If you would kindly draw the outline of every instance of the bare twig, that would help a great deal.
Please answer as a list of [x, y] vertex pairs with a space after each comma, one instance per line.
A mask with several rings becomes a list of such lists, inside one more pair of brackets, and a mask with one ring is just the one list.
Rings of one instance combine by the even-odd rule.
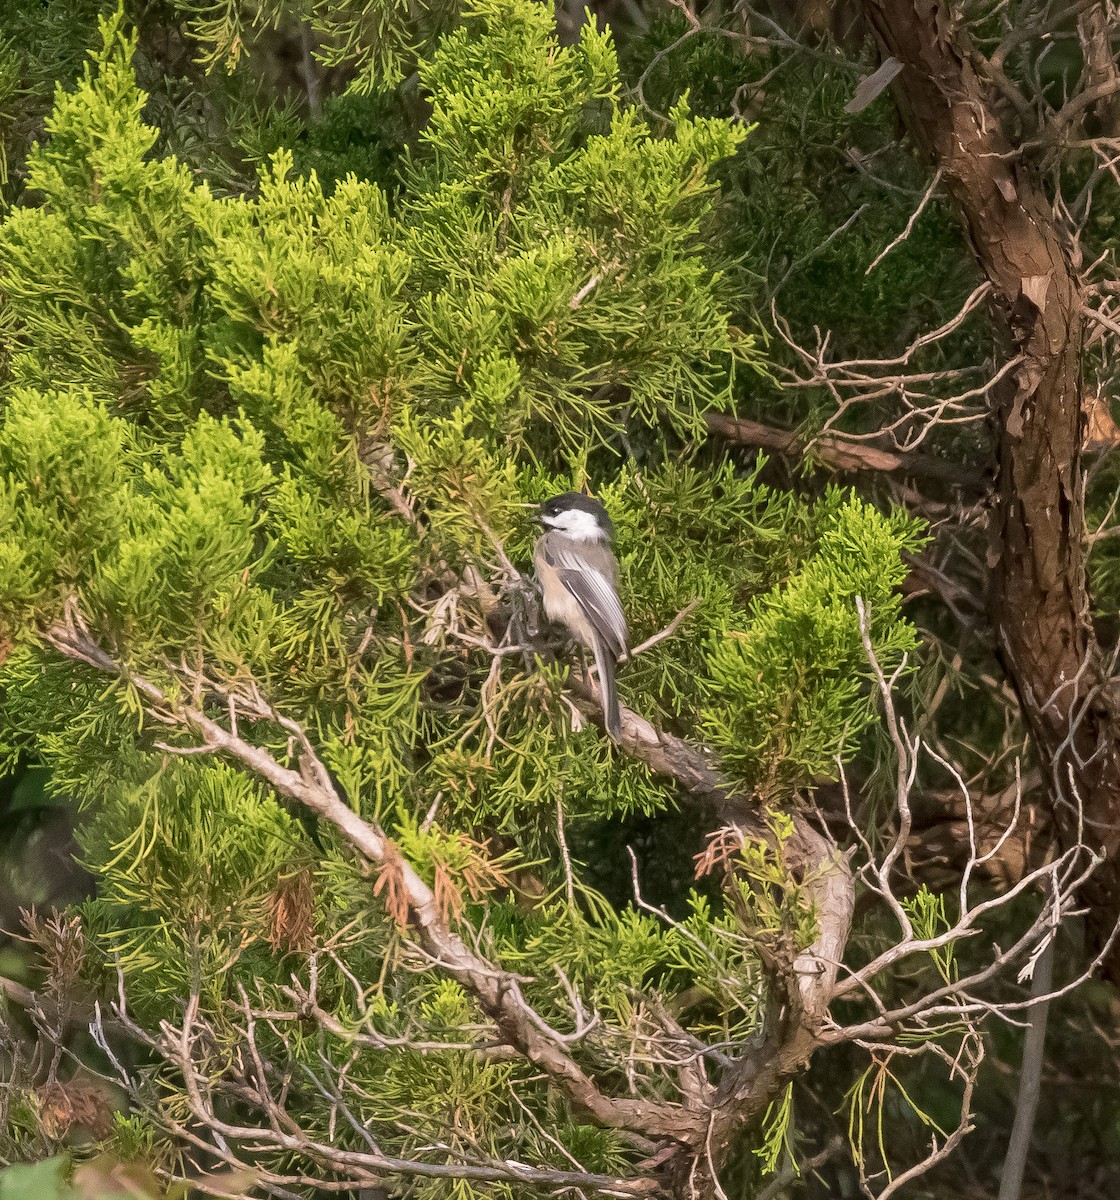
[[935, 172], [920, 201], [908, 220], [902, 232], [879, 253], [865, 271], [865, 275], [869, 275], [889, 254], [909, 237], [912, 230], [941, 181], [943, 172], [939, 167]]
[[702, 601], [698, 598], [689, 602], [664, 628], [634, 647], [629, 652], [629, 657], [632, 658], [650, 649], [655, 645], [673, 636], [682, 624], [699, 605]]
[[1015, 1116], [1001, 1175], [998, 1200], [1019, 1200], [1025, 1168], [1033, 1137], [1036, 1112], [1039, 1099], [1045, 1047], [1045, 1033], [1050, 1002], [1048, 998], [1052, 990], [1052, 976], [1054, 945], [1051, 940], [1045, 945], [1035, 966], [1032, 978], [1031, 995], [1038, 1003], [1031, 1009], [1030, 1020], [1024, 1046]]

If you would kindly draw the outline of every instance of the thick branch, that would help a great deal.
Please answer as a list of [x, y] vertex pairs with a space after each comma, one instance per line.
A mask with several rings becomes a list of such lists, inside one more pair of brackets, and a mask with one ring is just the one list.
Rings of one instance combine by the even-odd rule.
[[1104, 137], [1120, 136], [1120, 72], [1111, 43], [1112, 28], [1106, 5], [1097, 2], [1080, 14], [1077, 21], [1078, 36], [1085, 65], [1083, 75], [1084, 90], [1077, 99], [1086, 98], [1086, 106], [1095, 108]]
[[[191, 745], [162, 747], [170, 752], [219, 754], [233, 760], [274, 789], [334, 825], [363, 857], [393, 878], [419, 942], [435, 967], [458, 981], [475, 996], [506, 1042], [542, 1071], [576, 1108], [597, 1123], [653, 1139], [668, 1139], [688, 1147], [690, 1167], [701, 1147], [716, 1170], [734, 1133], [773, 1098], [774, 1089], [802, 1064], [820, 1041], [854, 907], [854, 891], [848, 865], [831, 844], [798, 816], [787, 852], [807, 894], [813, 899], [820, 933], [815, 944], [799, 955], [786, 985], [796, 999], [795, 1015], [782, 1021], [783, 1037], [770, 1037], [744, 1060], [751, 1069], [736, 1069], [715, 1099], [717, 1112], [705, 1103], [679, 1104], [606, 1095], [568, 1053], [569, 1038], [550, 1028], [525, 1000], [518, 979], [470, 948], [443, 920], [434, 894], [379, 827], [360, 818], [339, 794], [327, 770], [299, 724], [277, 712], [252, 688], [225, 697], [244, 719], [271, 721], [291, 735], [299, 749], [299, 770], [286, 766], [267, 750], [243, 739], [232, 720], [229, 729], [203, 711], [198, 697], [206, 681], [185, 677], [193, 701], [129, 670], [99, 645], [73, 604], [64, 620], [48, 630], [46, 641], [64, 656], [121, 678], [139, 694], [152, 718], [197, 740]], [[731, 787], [704, 752], [657, 730], [637, 714], [624, 709], [621, 747], [657, 772], [671, 777], [686, 791], [711, 803], [720, 817], [758, 836], [768, 836], [749, 798]], [[598, 698], [589, 690], [579, 700], [598, 716]], [[720, 1134], [713, 1148], [713, 1123]]]
[[884, 472], [937, 480], [978, 494], [984, 489], [981, 473], [966, 465], [920, 453], [884, 449], [864, 442], [853, 441], [835, 433], [825, 433], [814, 439], [810, 446], [795, 433], [744, 418], [709, 411], [705, 417], [710, 432], [738, 444], [772, 450], [785, 455], [801, 457], [809, 452], [822, 463], [842, 472]]

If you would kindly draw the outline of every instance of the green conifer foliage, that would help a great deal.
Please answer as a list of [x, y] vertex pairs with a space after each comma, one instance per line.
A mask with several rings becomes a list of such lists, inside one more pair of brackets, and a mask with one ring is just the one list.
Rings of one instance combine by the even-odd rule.
[[[75, 91], [61, 92], [29, 170], [43, 203], [11, 212], [0, 227], [0, 286], [11, 343], [0, 428], [0, 625], [9, 650], [2, 670], [4, 755], [32, 754], [86, 810], [81, 845], [99, 886], [83, 917], [101, 976], [121, 966], [131, 1011], [147, 1022], [170, 1017], [193, 984], [208, 1020], [221, 1030], [241, 987], [284, 1009], [283, 988], [319, 947], [318, 999], [344, 1031], [457, 1043], [480, 1013], [470, 992], [413, 953], [383, 880], [373, 880], [330, 827], [311, 828], [258, 777], [213, 756], [175, 757], [188, 741], [147, 714], [137, 678], [225, 720], [221, 688], [261, 695], [276, 719], [242, 722], [241, 736], [294, 764], [289, 721], [304, 729], [355, 810], [378, 823], [441, 898], [448, 921], [471, 920], [547, 1021], [571, 1022], [569, 983], [601, 1014], [604, 1046], [632, 1036], [638, 993], [703, 987], [713, 998], [690, 1027], [723, 1039], [756, 1028], [760, 995], [752, 940], [719, 936], [791, 924], [803, 942], [813, 914], [744, 883], [733, 904], [681, 895], [681, 926], [607, 903], [563, 864], [557, 805], [570, 826], [673, 806], [673, 789], [622, 755], [564, 701], [568, 652], [489, 653], [496, 616], [513, 612], [511, 643], [536, 629], [527, 573], [536, 501], [589, 481], [616, 519], [623, 594], [637, 644], [696, 602], [683, 627], [622, 670], [623, 700], [656, 723], [711, 742], [735, 776], [779, 807], [851, 751], [871, 715], [855, 596], [865, 601], [879, 658], [891, 670], [914, 641], [892, 592], [918, 528], [832, 491], [811, 507], [691, 448], [705, 409], [724, 401], [735, 372], [760, 366], [756, 348], [728, 325], [729, 296], [700, 235], [716, 197], [709, 170], [739, 147], [743, 131], [677, 106], [664, 138], [621, 103], [612, 40], [589, 25], [575, 47], [557, 45], [549, 8], [522, 0], [480, 0], [420, 68], [432, 111], [391, 207], [383, 184], [347, 177], [330, 192], [277, 154], [252, 197], [217, 197], [176, 160], [157, 156], [130, 67], [131, 41], [116, 18]], [[615, 1171], [642, 1152], [565, 1106], [529, 1061], [451, 1049], [363, 1048], [304, 1035], [299, 1024], [260, 1030], [262, 1052], [291, 1072], [290, 1108], [323, 1141], [361, 1144], [315, 1083], [326, 1055], [364, 1096], [361, 1119], [385, 1152], [406, 1158], [434, 1145], [563, 1167], [566, 1146], [591, 1170]], [[118, 673], [62, 660], [44, 636], [75, 605]], [[502, 1185], [416, 1181], [420, 1196], [507, 1194]], [[163, 1072], [159, 1102], [174, 1119], [185, 1112], [174, 1072]], [[277, 917], [295, 886], [311, 897], [299, 923]], [[642, 1088], [672, 1096], [675, 1073], [652, 1069]], [[589, 1040], [572, 1053], [593, 1073], [598, 1052]]]
[[208, 70], [234, 71], [270, 33], [280, 31], [298, 36], [306, 55], [327, 66], [342, 66], [348, 76], [348, 89], [355, 94], [369, 94], [394, 86], [415, 67], [417, 46], [427, 46], [459, 16], [459, 6], [451, 0], [334, 0], [329, 5], [313, 0], [264, 0], [249, 5], [237, 0], [180, 0], [169, 7], [182, 20], [197, 46], [198, 57]]

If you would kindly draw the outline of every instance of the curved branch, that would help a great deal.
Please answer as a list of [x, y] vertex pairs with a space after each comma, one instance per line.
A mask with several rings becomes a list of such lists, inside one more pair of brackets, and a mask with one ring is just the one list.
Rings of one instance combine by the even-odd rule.
[[[780, 1015], [767, 1022], [763, 1036], [750, 1052], [731, 1066], [716, 1093], [707, 1150], [716, 1167], [725, 1158], [738, 1131], [764, 1107], [786, 1081], [801, 1069], [822, 1040], [855, 908], [854, 879], [846, 856], [810, 824], [806, 814], [792, 814], [793, 834], [784, 848], [786, 862], [812, 902], [817, 922], [817, 939], [793, 961], [791, 977], [783, 981], [790, 998]], [[647, 719], [622, 706], [620, 746], [625, 753], [645, 763], [654, 773], [673, 779], [685, 792], [712, 806], [720, 821], [763, 841], [773, 838], [757, 809], [757, 803], [720, 773], [709, 754], [673, 735], [656, 729]], [[595, 719], [602, 719], [598, 696], [589, 686], [572, 683], [580, 709]]]
[[300, 747], [300, 770], [285, 767], [266, 750], [248, 742], [190, 704], [179, 702], [150, 680], [140, 677], [105, 652], [91, 635], [75, 605], [70, 604], [63, 620], [48, 631], [45, 640], [62, 655], [123, 678], [143, 699], [149, 712], [157, 719], [194, 735], [202, 741], [191, 747], [162, 746], [167, 751], [205, 752], [230, 758], [271, 786], [278, 793], [303, 805], [320, 818], [334, 825], [363, 857], [392, 877], [407, 905], [407, 915], [432, 963], [471, 992], [507, 1042], [547, 1075], [577, 1109], [604, 1127], [625, 1129], [645, 1137], [702, 1143], [706, 1125], [704, 1115], [671, 1103], [609, 1097], [602, 1092], [565, 1049], [565, 1037], [549, 1027], [524, 998], [518, 978], [484, 959], [444, 923], [434, 893], [378, 827], [362, 819], [340, 796], [329, 773], [299, 724], [278, 714], [258, 696], [238, 697], [240, 710], [250, 718], [272, 720], [294, 736]]

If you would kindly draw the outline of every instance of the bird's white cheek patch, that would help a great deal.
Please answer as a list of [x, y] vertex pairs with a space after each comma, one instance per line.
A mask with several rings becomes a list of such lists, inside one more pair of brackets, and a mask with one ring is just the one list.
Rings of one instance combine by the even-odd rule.
[[563, 532], [572, 539], [585, 541], [596, 540], [603, 536], [603, 530], [598, 520], [593, 514], [577, 509], [572, 509], [561, 513], [551, 520], [553, 527]]

